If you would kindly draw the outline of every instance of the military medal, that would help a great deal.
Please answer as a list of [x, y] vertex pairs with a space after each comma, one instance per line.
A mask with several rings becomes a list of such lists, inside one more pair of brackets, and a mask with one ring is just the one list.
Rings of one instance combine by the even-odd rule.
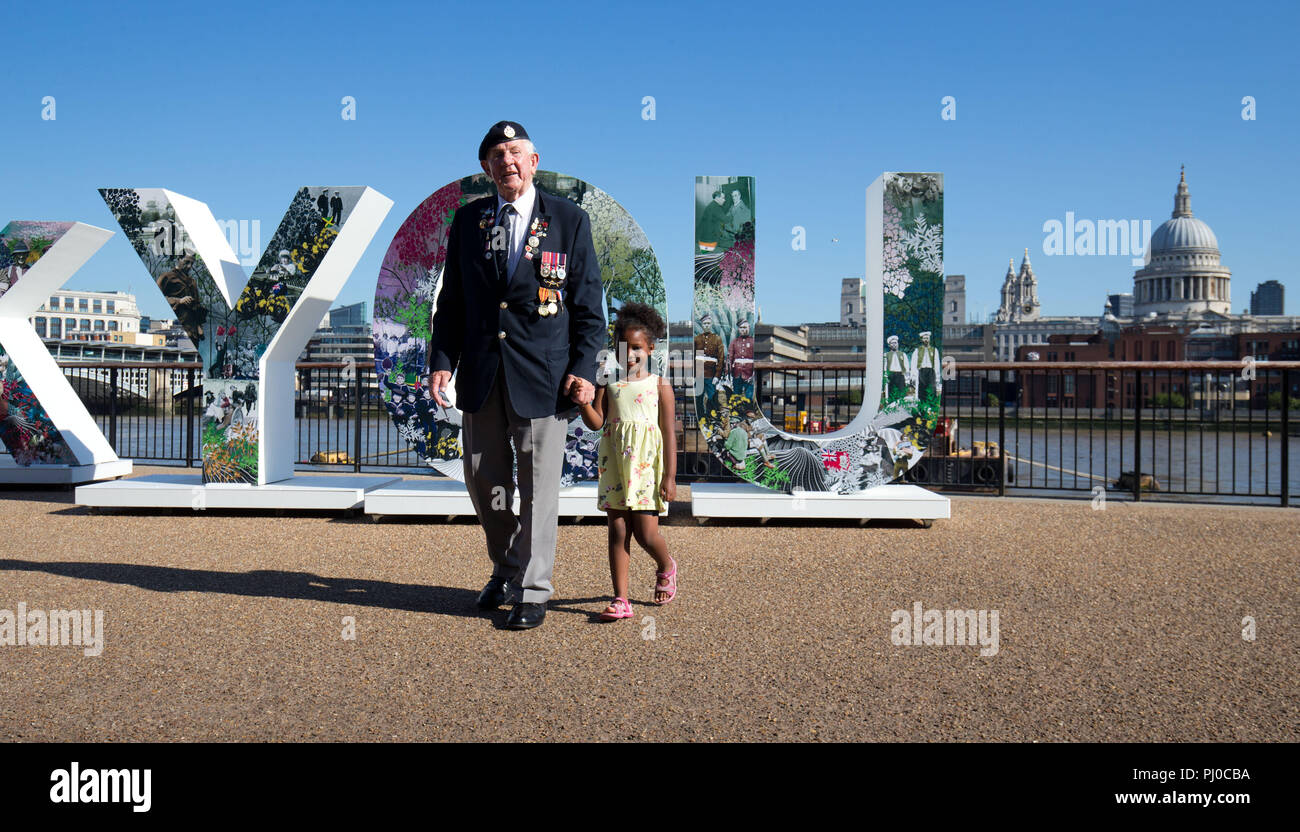
[[540, 252], [538, 303], [538, 314], [543, 317], [557, 315], [562, 308], [563, 303], [561, 289], [564, 283], [566, 256], [563, 252]]
[[541, 242], [546, 236], [548, 223], [548, 219], [543, 217], [537, 217], [533, 219], [529, 229], [529, 233], [523, 253], [525, 259], [532, 260], [535, 252], [539, 249]]
[[484, 258], [490, 261], [493, 257], [492, 244], [492, 236], [491, 227], [493, 226], [495, 218], [495, 211], [491, 206], [482, 208], [480, 223], [480, 228], [484, 242]]

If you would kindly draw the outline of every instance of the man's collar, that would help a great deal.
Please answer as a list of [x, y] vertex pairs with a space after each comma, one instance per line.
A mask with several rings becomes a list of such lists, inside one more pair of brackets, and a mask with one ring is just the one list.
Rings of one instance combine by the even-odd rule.
[[[536, 202], [538, 192], [534, 183], [530, 183], [529, 188], [512, 203], [519, 215], [526, 218], [530, 218], [533, 212], [533, 208]], [[507, 202], [498, 191], [497, 198], [497, 210], [498, 216]]]

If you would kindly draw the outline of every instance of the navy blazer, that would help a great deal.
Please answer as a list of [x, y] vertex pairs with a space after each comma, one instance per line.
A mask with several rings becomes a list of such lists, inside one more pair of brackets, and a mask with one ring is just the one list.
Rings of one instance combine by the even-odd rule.
[[495, 217], [496, 194], [470, 202], [457, 210], [450, 227], [446, 259], [431, 329], [430, 372], [455, 371], [457, 407], [464, 412], [475, 412], [483, 406], [502, 362], [512, 407], [523, 418], [542, 418], [574, 409], [575, 404], [560, 388], [569, 373], [595, 383], [597, 355], [607, 344], [600, 267], [593, 246], [590, 219], [575, 203], [537, 188], [533, 216], [548, 219], [547, 235], [541, 240], [539, 251], [565, 253], [567, 284], [562, 288], [563, 309], [557, 316], [538, 316], [539, 252], [530, 260], [522, 256], [508, 282], [499, 274], [495, 258], [485, 257], [485, 243], [492, 229], [479, 227], [484, 216]]

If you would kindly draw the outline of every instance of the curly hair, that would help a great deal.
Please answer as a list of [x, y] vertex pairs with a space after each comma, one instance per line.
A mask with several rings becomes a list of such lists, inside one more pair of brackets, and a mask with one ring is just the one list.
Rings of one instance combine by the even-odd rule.
[[618, 311], [614, 328], [616, 341], [625, 341], [625, 333], [631, 330], [639, 329], [645, 331], [652, 339], [657, 340], [664, 338], [667, 334], [667, 328], [663, 319], [653, 307], [645, 303], [631, 302], [623, 305]]

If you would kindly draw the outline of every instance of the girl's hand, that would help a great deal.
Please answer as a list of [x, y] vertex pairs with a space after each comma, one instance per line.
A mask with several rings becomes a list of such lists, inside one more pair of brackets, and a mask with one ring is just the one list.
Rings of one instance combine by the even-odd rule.
[[660, 493], [665, 502], [671, 502], [675, 500], [676, 496], [676, 486], [674, 481], [670, 480], [666, 480], [661, 484]]

